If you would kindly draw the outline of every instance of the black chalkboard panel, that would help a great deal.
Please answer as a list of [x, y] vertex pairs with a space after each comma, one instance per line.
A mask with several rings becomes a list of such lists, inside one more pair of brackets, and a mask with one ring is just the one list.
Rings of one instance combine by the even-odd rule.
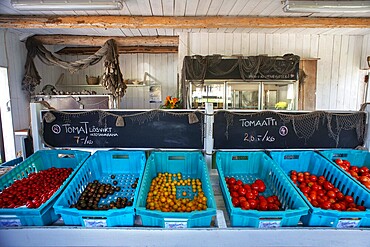
[[[105, 111], [96, 110], [92, 111], [68, 111], [64, 112], [56, 111], [42, 111], [42, 126], [44, 143], [49, 146], [54, 147], [73, 147], [96, 148], [171, 148], [194, 149], [203, 149], [203, 115], [197, 111], [162, 111], [158, 110], [146, 111]], [[198, 122], [192, 121], [189, 124], [189, 113], [193, 113], [198, 117]]]
[[215, 116], [214, 125], [214, 149], [300, 149], [308, 148], [312, 149], [317, 148], [354, 148], [364, 143], [364, 136], [366, 115], [364, 112], [344, 113], [313, 112], [307, 113], [280, 113], [271, 111], [251, 112], [242, 112], [218, 111]]

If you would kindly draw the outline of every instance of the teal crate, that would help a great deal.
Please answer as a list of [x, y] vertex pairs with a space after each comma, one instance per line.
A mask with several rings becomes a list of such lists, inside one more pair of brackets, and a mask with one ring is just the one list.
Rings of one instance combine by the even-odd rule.
[[325, 210], [318, 207], [313, 207], [312, 205], [299, 189], [289, 178], [290, 183], [295, 187], [298, 192], [310, 207], [309, 214], [301, 219], [305, 226], [311, 226], [334, 227], [340, 228], [359, 227], [366, 227], [370, 226], [370, 194], [351, 179], [321, 155], [313, 151], [283, 151], [279, 152], [271, 152], [270, 154], [273, 160], [282, 168], [288, 178], [291, 170], [295, 170], [298, 172], [303, 172], [307, 171], [318, 176], [322, 175], [345, 195], [350, 195], [354, 197], [355, 203], [367, 207], [366, 211], [353, 212], [349, 211]]
[[[106, 210], [81, 210], [69, 207], [78, 201], [81, 194], [87, 186], [88, 183], [97, 180], [101, 183], [108, 183], [112, 184], [115, 179], [118, 183], [115, 185], [120, 187], [120, 191], [117, 191], [105, 198], [101, 198], [99, 204], [108, 204], [120, 197], [126, 197], [134, 203], [137, 199], [139, 189], [146, 161], [146, 156], [144, 151], [97, 151], [87, 160], [54, 205], [55, 211], [60, 214], [63, 220], [66, 225], [77, 225], [89, 227], [101, 226], [105, 227], [118, 226], [134, 226], [135, 216], [134, 206], [127, 206], [124, 208], [117, 208]], [[136, 189], [130, 187], [135, 181], [137, 177], [139, 178]], [[111, 178], [111, 175], [115, 175], [114, 179]]]
[[15, 166], [22, 162], [23, 161], [23, 157], [18, 157], [18, 158], [5, 162], [0, 164], [0, 167], [4, 167]]
[[53, 167], [60, 168], [73, 168], [74, 170], [71, 174], [49, 200], [44, 203], [38, 208], [35, 209], [21, 208], [10, 209], [6, 208], [0, 209], [0, 227], [13, 226], [29, 226], [34, 225], [38, 226], [49, 225], [56, 221], [60, 216], [56, 214], [53, 208], [53, 205], [63, 190], [71, 180], [86, 159], [90, 156], [89, 152], [69, 150], [42, 150], [36, 152], [0, 178], [0, 191], [6, 187], [10, 186], [15, 180], [21, 179], [27, 177], [31, 173], [42, 171]]
[[[136, 205], [136, 212], [141, 218], [143, 226], [154, 226], [166, 228], [181, 228], [204, 227], [210, 227], [212, 220], [212, 218], [216, 216], [216, 205], [208, 170], [203, 156], [201, 152], [152, 152], [148, 159], [143, 178], [143, 180]], [[207, 199], [207, 209], [202, 211], [182, 212], [164, 212], [157, 210], [150, 210], [146, 209], [146, 201], [148, 192], [149, 192], [152, 179], [156, 177], [159, 172], [164, 173], [181, 173], [183, 178], [188, 178], [192, 179], [199, 178], [202, 183], [202, 189]], [[177, 186], [177, 198], [181, 198], [182, 190], [188, 191], [187, 190], [186, 186]]]
[[335, 163], [334, 160], [338, 158], [345, 160], [347, 160], [353, 165], [361, 167], [364, 166], [370, 169], [370, 152], [363, 150], [341, 149], [334, 149], [330, 150], [320, 151], [319, 153], [325, 157], [334, 165], [340, 169], [353, 180], [360, 186], [362, 187], [370, 193], [370, 190], [363, 185], [363, 184], [346, 172]]
[[[230, 224], [234, 227], [257, 227], [261, 228], [270, 227], [274, 227], [297, 226], [304, 215], [307, 215], [309, 209], [303, 199], [298, 195], [297, 191], [293, 188], [284, 174], [278, 166], [263, 152], [226, 152], [222, 151], [216, 153], [216, 166], [219, 174], [220, 184], [227, 211], [230, 217]], [[277, 195], [282, 205], [283, 210], [279, 211], [270, 211], [244, 210], [238, 207], [232, 206], [231, 197], [227, 185], [225, 181], [225, 177], [234, 177], [246, 183], [252, 183], [257, 179], [262, 179], [266, 185], [266, 190], [262, 195], [266, 196]]]

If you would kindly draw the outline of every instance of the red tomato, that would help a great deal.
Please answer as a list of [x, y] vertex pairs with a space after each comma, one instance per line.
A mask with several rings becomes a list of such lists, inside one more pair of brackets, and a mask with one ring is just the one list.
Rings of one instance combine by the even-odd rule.
[[349, 203], [353, 203], [354, 201], [353, 197], [348, 195], [344, 196], [345, 201]]
[[360, 176], [358, 179], [361, 183], [370, 182], [370, 178], [366, 176]]
[[328, 191], [333, 189], [334, 187], [334, 185], [328, 181], [326, 181], [323, 183], [323, 187], [326, 188], [324, 189]]
[[365, 174], [369, 173], [369, 168], [365, 166], [362, 166], [360, 169], [361, 174]]
[[231, 197], [239, 197], [239, 193], [236, 191], [232, 191], [231, 193]]
[[259, 184], [258, 192], [263, 193], [266, 189], [266, 185], [264, 184]]
[[316, 200], [311, 200], [311, 203], [313, 207], [319, 207], [319, 202]]
[[243, 186], [246, 190], [247, 192], [251, 192], [251, 190], [252, 190], [250, 185], [248, 184], [244, 184]]
[[252, 190], [254, 190], [258, 191], [259, 187], [260, 186], [256, 183], [252, 183], [251, 186]]
[[337, 203], [335, 203], [331, 205], [331, 207], [334, 211], [335, 210], [341, 211], [342, 209], [342, 208], [341, 204]]
[[254, 195], [256, 198], [259, 194], [260, 193], [256, 190], [251, 189], [253, 190], [251, 191]]
[[312, 185], [311, 188], [312, 191], [317, 191], [322, 188], [321, 187], [321, 186], [316, 183]]
[[268, 205], [267, 201], [260, 201], [259, 205], [258, 206], [258, 210], [265, 211], [268, 209]]
[[236, 183], [237, 185], [242, 186], [243, 186], [243, 182], [241, 180], [237, 180]]
[[297, 181], [301, 183], [302, 182], [304, 181], [304, 177], [302, 176], [298, 176], [297, 179]]
[[293, 182], [296, 182], [298, 177], [296, 176], [298, 175], [291, 175], [290, 177]]
[[230, 177], [232, 178], [229, 178], [228, 182], [231, 186], [232, 185], [236, 183], [236, 179], [234, 177]]
[[256, 197], [254, 193], [252, 192], [246, 192], [245, 196], [248, 200], [251, 199], [255, 199]]
[[266, 198], [267, 202], [270, 203], [274, 203], [275, 201], [273, 197], [270, 196]]
[[342, 192], [336, 192], [336, 198], [340, 201], [344, 199], [344, 196]]
[[353, 171], [357, 173], [359, 172], [359, 168], [356, 166], [351, 166], [350, 169], [350, 171]]
[[342, 165], [343, 164], [343, 160], [338, 158], [336, 160], [335, 158], [335, 163], [339, 165]]
[[239, 185], [235, 184], [234, 184], [230, 187], [231, 189], [231, 191], [238, 191], [239, 187]]
[[356, 209], [359, 209], [361, 211], [365, 211], [366, 209], [364, 206], [360, 205], [356, 207], [358, 208]]
[[249, 210], [250, 208], [249, 202], [247, 201], [243, 201], [240, 205], [243, 210]]
[[330, 209], [331, 207], [331, 203], [328, 201], [323, 201], [325, 202], [321, 203], [320, 207], [321, 205], [321, 208], [326, 209]]
[[238, 190], [239, 197], [240, 196], [245, 196], [247, 191], [246, 190], [244, 187], [240, 187]]
[[248, 201], [250, 206], [250, 209], [256, 209], [258, 205], [258, 204], [257, 200], [253, 199], [249, 199]]
[[307, 193], [311, 190], [310, 187], [303, 187], [299, 189], [303, 192], [301, 193]]
[[271, 211], [278, 211], [279, 209], [279, 207], [274, 203], [268, 203], [268, 210]]
[[239, 199], [234, 197], [233, 199], [232, 197], [232, 203], [234, 207], [238, 207], [240, 204]]
[[370, 190], [370, 182], [364, 182], [363, 184], [366, 188]]
[[238, 198], [240, 203], [240, 204], [245, 201], [247, 201], [247, 199], [246, 198], [241, 196], [241, 197]]
[[327, 191], [326, 195], [330, 198], [336, 198], [336, 193], [332, 190], [328, 190], [330, 191]]

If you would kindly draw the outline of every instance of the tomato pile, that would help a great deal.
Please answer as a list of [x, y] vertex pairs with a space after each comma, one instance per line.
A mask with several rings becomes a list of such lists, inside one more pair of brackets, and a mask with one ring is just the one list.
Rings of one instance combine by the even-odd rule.
[[[133, 198], [123, 197], [115, 197], [115, 200], [107, 200], [105, 204], [100, 201], [106, 199], [109, 195], [112, 196], [117, 192], [121, 192], [121, 186], [116, 186], [119, 181], [115, 180], [116, 176], [111, 174], [112, 184], [108, 183], [101, 183], [97, 180], [88, 183], [86, 187], [79, 197], [76, 203], [71, 205], [70, 208], [76, 208], [79, 210], [100, 210], [119, 209], [124, 208], [127, 206], [133, 206]], [[134, 183], [129, 187], [136, 189], [138, 182], [139, 178], [136, 178]]]
[[225, 179], [230, 195], [232, 199], [232, 203], [234, 207], [239, 207], [245, 210], [253, 209], [263, 211], [277, 211], [281, 209], [281, 204], [277, 196], [274, 195], [267, 197], [259, 194], [265, 192], [266, 186], [263, 180], [259, 179], [255, 180], [255, 182], [251, 184], [244, 184], [241, 180], [237, 180], [233, 177], [226, 177]]
[[4, 189], [0, 194], [0, 208], [16, 208], [24, 206], [28, 208], [38, 208], [52, 196], [69, 176], [73, 170], [72, 168], [57, 168], [53, 167], [46, 170], [44, 170], [34, 173], [29, 174], [27, 178], [23, 178], [14, 182], [10, 187]]
[[[146, 203], [146, 208], [149, 210], [159, 210], [163, 212], [191, 212], [197, 210], [199, 211], [207, 209], [207, 198], [204, 193], [202, 189], [202, 184], [200, 179], [183, 179], [181, 173], [173, 174], [165, 172], [167, 173], [158, 173], [157, 177], [153, 178], [147, 198]], [[183, 190], [182, 193], [176, 193], [180, 186], [183, 187], [191, 187], [191, 192], [189, 191]], [[188, 198], [190, 192], [195, 196], [192, 199]], [[183, 198], [180, 198], [182, 196], [177, 196], [177, 194], [182, 195]]]
[[365, 166], [359, 167], [360, 166], [351, 165], [349, 161], [340, 159], [334, 159], [335, 163], [357, 180], [363, 184], [367, 189], [370, 189], [370, 170], [369, 168]]
[[290, 173], [290, 177], [293, 182], [298, 186], [301, 191], [306, 197], [311, 204], [315, 207], [319, 207], [323, 209], [330, 209], [342, 211], [363, 211], [366, 209], [364, 206], [355, 204], [353, 197], [349, 195], [345, 195], [337, 188], [323, 176], [317, 176], [307, 171], [305, 172], [298, 172], [293, 169]]

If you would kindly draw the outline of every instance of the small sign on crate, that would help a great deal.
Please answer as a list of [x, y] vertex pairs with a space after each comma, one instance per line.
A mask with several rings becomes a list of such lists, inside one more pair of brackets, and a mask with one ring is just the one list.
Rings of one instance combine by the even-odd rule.
[[354, 228], [358, 227], [359, 223], [360, 223], [360, 219], [355, 219], [347, 218], [349, 219], [344, 218], [339, 220], [338, 221], [337, 226], [335, 227], [340, 228]]
[[87, 227], [107, 227], [107, 221], [106, 217], [86, 217], [88, 218], [83, 218], [84, 226]]
[[165, 226], [164, 227], [168, 229], [183, 229], [188, 228], [187, 225], [187, 219], [175, 218], [164, 218], [165, 224]]
[[260, 219], [259, 226], [257, 227], [262, 228], [277, 228], [281, 226], [281, 219]]

